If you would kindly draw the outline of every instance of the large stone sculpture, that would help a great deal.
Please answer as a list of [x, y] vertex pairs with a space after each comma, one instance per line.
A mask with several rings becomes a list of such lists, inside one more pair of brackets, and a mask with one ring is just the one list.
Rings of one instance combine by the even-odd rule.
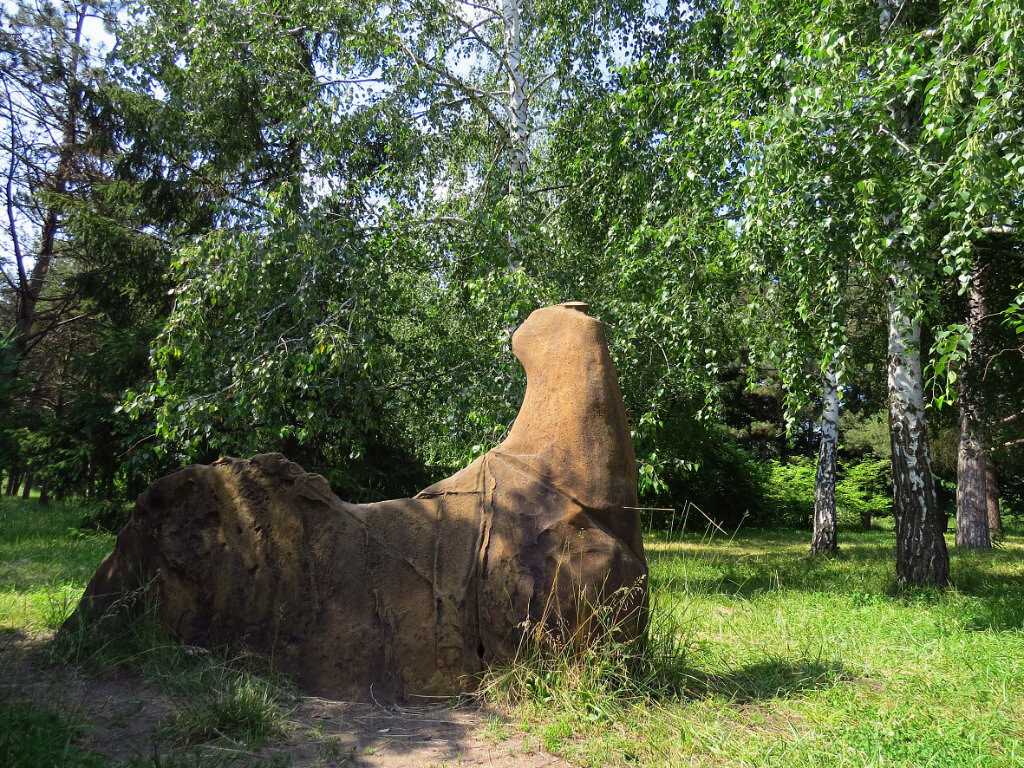
[[635, 460], [621, 395], [600, 322], [589, 316], [585, 305], [574, 303], [536, 310], [515, 333], [512, 348], [527, 372], [527, 390], [521, 410], [505, 442], [464, 469], [411, 498], [359, 505], [338, 500], [324, 480], [275, 453], [190, 466], [153, 483], [139, 498], [132, 517], [88, 587], [71, 625], [92, 621], [120, 596], [149, 583], [157, 589], [159, 618], [182, 640], [195, 645], [237, 644], [270, 656], [275, 664], [313, 692], [351, 697], [409, 697], [463, 690], [486, 664], [512, 656], [525, 631], [584, 643], [610, 624], [626, 639], [643, 633], [646, 615], [646, 565], [638, 520]]

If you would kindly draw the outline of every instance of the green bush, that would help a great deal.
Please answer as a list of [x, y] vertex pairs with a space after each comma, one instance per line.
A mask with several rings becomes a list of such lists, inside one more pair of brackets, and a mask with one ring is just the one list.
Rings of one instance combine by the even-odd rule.
[[892, 515], [892, 491], [889, 459], [866, 459], [862, 461], [842, 462], [836, 490], [837, 513], [840, 523], [864, 526], [873, 518]]
[[731, 530], [740, 525], [771, 524], [767, 513], [762, 504], [767, 473], [764, 464], [758, 461], [754, 453], [739, 447], [720, 433], [708, 433], [688, 444], [672, 448], [691, 459], [663, 473], [668, 492], [662, 495], [644, 496], [644, 503], [654, 507], [673, 507], [675, 519], [664, 513], [649, 515], [650, 527], [657, 530], [679, 529], [684, 510], [694, 504], [703, 514], [691, 515], [687, 527], [701, 529], [710, 524], [703, 518], [704, 513], [716, 523]]
[[808, 457], [796, 457], [784, 462], [770, 461], [764, 493], [767, 522], [771, 525], [792, 528], [809, 528], [813, 519], [816, 460]]
[[[773, 461], [768, 464], [767, 478], [764, 487], [764, 505], [767, 523], [779, 527], [809, 528], [813, 522], [815, 482], [817, 463], [815, 457], [796, 457], [785, 462]], [[840, 523], [859, 526], [873, 518], [892, 515], [892, 503], [889, 461], [885, 459], [868, 459], [860, 461], [840, 461], [837, 473], [836, 498], [837, 515]]]

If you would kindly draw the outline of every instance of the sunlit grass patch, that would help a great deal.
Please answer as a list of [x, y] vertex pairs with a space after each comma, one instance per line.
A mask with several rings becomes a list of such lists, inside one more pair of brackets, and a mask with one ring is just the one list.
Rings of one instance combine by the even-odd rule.
[[[808, 557], [809, 535], [790, 531], [742, 531], [732, 536], [689, 534], [668, 541], [652, 535], [647, 542], [655, 620], [666, 616], [676, 628], [678, 646], [685, 649], [683, 672], [670, 690], [618, 699], [609, 722], [593, 723], [561, 699], [547, 708], [525, 697], [511, 704], [514, 716], [544, 743], [583, 765], [756, 766], [1020, 766], [1024, 761], [1024, 587], [1024, 538], [1011, 532], [993, 553], [963, 553], [950, 546], [954, 588], [894, 591], [894, 541], [891, 529], [866, 532], [843, 531], [839, 555], [830, 559]], [[600, 689], [580, 677], [569, 685], [572, 698], [583, 702]]]
[[236, 684], [202, 693], [196, 702], [174, 713], [167, 722], [164, 734], [169, 740], [189, 745], [203, 744], [222, 739], [237, 743], [250, 748], [257, 748], [269, 741], [284, 735], [283, 714], [280, 704], [280, 691], [268, 682], [253, 677]]
[[114, 538], [111, 534], [81, 533], [76, 529], [83, 516], [83, 507], [75, 503], [53, 503], [44, 507], [35, 502], [0, 496], [0, 627], [14, 627], [36, 631], [54, 630], [73, 609], [100, 562], [113, 547]]

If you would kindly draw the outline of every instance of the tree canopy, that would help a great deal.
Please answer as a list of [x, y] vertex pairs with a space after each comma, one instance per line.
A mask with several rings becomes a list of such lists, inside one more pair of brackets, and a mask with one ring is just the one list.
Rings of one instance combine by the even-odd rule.
[[184, 463], [276, 449], [327, 477], [342, 494], [359, 500], [412, 492], [435, 471], [451, 469], [491, 447], [510, 426], [524, 387], [508, 346], [511, 330], [539, 305], [584, 298], [607, 326], [633, 430], [642, 493], [651, 507], [699, 506], [712, 521], [797, 521], [773, 489], [798, 486], [802, 463], [818, 452], [823, 508], [878, 515], [877, 461], [892, 460], [896, 526], [925, 519], [931, 553], [900, 552], [901, 580], [942, 582], [942, 486], [957, 479], [942, 461], [933, 477], [930, 442], [945, 450], [948, 429], [970, 436], [961, 451], [995, 459], [1007, 501], [1019, 492], [1024, 274], [1019, 232], [1024, 175], [1024, 11], [1016, 1], [734, 0], [689, 3], [406, 0], [380, 7], [355, 0], [148, 0], [88, 2], [24, 0], [4, 6], [0, 56], [6, 207], [0, 299], [0, 460], [9, 478], [67, 493], [130, 496], [161, 472]]

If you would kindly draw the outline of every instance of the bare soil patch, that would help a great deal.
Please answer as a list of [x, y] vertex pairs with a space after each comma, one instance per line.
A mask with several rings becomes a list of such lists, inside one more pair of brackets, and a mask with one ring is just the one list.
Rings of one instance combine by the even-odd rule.
[[[201, 747], [213, 757], [233, 753], [259, 763], [260, 758], [276, 758], [293, 767], [334, 766], [349, 768], [443, 768], [449, 766], [490, 766], [494, 768], [572, 768], [570, 763], [541, 749], [533, 738], [516, 729], [498, 710], [479, 704], [381, 705], [299, 696], [288, 715], [285, 737], [255, 752], [229, 740]], [[68, 665], [46, 666], [43, 657], [44, 636], [29, 636], [19, 632], [7, 632], [0, 640], [0, 688], [16, 700], [56, 709], [87, 725], [78, 741], [80, 746], [103, 754], [113, 767], [134, 760], [148, 766], [177, 748], [165, 726], [169, 716], [189, 703], [163, 693], [122, 667], [91, 676]]]

